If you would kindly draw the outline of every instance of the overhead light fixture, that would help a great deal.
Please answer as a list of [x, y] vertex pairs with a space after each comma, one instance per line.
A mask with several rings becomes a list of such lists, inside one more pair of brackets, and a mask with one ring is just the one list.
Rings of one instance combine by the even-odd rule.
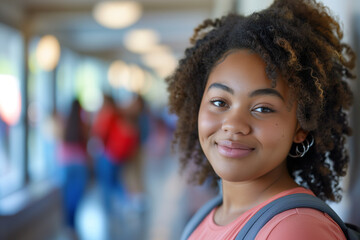
[[168, 50], [167, 51], [165, 47], [164, 50], [160, 49], [159, 50], [161, 51], [156, 51], [142, 55], [141, 58], [143, 63], [149, 67], [153, 68], [157, 74], [161, 77], [166, 77], [172, 73], [175, 69], [177, 65], [177, 61], [173, 54]]
[[132, 92], [140, 93], [144, 89], [145, 85], [146, 78], [145, 73], [140, 67], [134, 64], [132, 65], [130, 65], [131, 75], [131, 79], [129, 87]]
[[36, 58], [40, 68], [46, 71], [50, 71], [54, 69], [57, 65], [60, 58], [60, 51], [61, 53], [60, 45], [56, 37], [51, 35], [44, 35], [40, 40], [37, 46], [36, 51]]
[[131, 1], [101, 1], [96, 4], [93, 10], [93, 16], [97, 22], [105, 27], [113, 29], [124, 28], [129, 26], [133, 24], [140, 19], [142, 13], [142, 9], [141, 5], [137, 2]]
[[123, 86], [126, 85], [130, 78], [130, 70], [127, 64], [122, 61], [118, 60], [116, 61], [114, 61], [110, 66], [108, 70], [108, 80], [111, 86], [115, 88], [118, 88]]
[[159, 37], [157, 33], [153, 30], [149, 29], [136, 29], [130, 31], [125, 35], [124, 42], [125, 47], [130, 51], [142, 54], [150, 51], [156, 46], [159, 41]]
[[156, 51], [145, 54], [141, 56], [141, 58], [144, 64], [152, 68], [157, 68], [163, 66], [164, 64], [175, 65], [177, 64], [177, 62], [173, 54], [165, 49], [165, 50]]
[[118, 60], [112, 63], [109, 68], [108, 73], [108, 79], [111, 86], [115, 88], [123, 88], [131, 92], [141, 93], [145, 89], [146, 85], [146, 75], [143, 69], [141, 69], [138, 65], [132, 64], [129, 65], [122, 61]]

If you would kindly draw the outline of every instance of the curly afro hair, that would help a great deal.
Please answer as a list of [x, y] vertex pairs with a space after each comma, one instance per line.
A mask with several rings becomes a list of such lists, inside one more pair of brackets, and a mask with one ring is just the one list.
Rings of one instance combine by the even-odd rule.
[[196, 28], [191, 41], [192, 46], [185, 51], [185, 56], [172, 76], [167, 78], [170, 110], [178, 116], [177, 129], [174, 136], [174, 144], [178, 146], [182, 154], [180, 158], [182, 169], [186, 168], [190, 163], [196, 166], [192, 180], [200, 184], [210, 177], [218, 178], [202, 152], [198, 138], [198, 130], [197, 123], [199, 108], [209, 73], [218, 60], [222, 58], [227, 51], [235, 49], [248, 49], [261, 56], [266, 64], [266, 73], [275, 88], [279, 73], [286, 80], [289, 87], [298, 104], [297, 117], [301, 126], [316, 141], [303, 158], [293, 158], [288, 155], [287, 162], [289, 174], [301, 185], [310, 189], [320, 198], [324, 200], [337, 201], [341, 199], [339, 183], [340, 178], [346, 174], [349, 157], [344, 147], [346, 136], [351, 134], [346, 112], [352, 104], [352, 93], [346, 81], [356, 77], [350, 72], [355, 64], [355, 55], [350, 46], [342, 42], [343, 34], [338, 23], [330, 14], [327, 8], [313, 0], [276, 0], [269, 8], [246, 17], [235, 14], [230, 14], [220, 19], [212, 20], [206, 20]]

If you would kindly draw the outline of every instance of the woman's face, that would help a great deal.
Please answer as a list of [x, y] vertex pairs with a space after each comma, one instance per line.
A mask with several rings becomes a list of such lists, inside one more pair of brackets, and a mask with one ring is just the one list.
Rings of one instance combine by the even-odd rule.
[[200, 143], [206, 156], [216, 173], [224, 180], [235, 182], [254, 180], [263, 177], [277, 169], [286, 170], [285, 164], [288, 153], [293, 142], [302, 142], [306, 136], [299, 126], [296, 117], [296, 102], [291, 99], [289, 88], [282, 79], [278, 79], [276, 87], [271, 88], [271, 82], [267, 77], [265, 71], [265, 64], [261, 57], [245, 49], [231, 52], [215, 66], [209, 76], [200, 107], [198, 119], [199, 137]]

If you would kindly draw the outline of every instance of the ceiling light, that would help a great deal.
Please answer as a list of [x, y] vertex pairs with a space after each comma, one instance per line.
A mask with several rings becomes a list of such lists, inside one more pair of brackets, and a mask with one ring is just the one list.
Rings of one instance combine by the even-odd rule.
[[142, 12], [142, 8], [140, 4], [136, 2], [132, 1], [101, 1], [95, 5], [93, 11], [93, 15], [96, 21], [100, 24], [108, 28], [116, 29], [128, 27], [138, 21], [141, 16]]
[[124, 39], [124, 44], [126, 48], [130, 51], [137, 53], [145, 53], [151, 51], [156, 45], [159, 41], [159, 37], [157, 33], [153, 30], [149, 29], [137, 29], [131, 31], [127, 33]]
[[129, 87], [132, 92], [140, 93], [144, 88], [145, 86], [146, 77], [144, 72], [139, 66], [132, 64], [134, 65], [130, 65], [131, 75], [131, 79]]
[[153, 52], [146, 54], [142, 55], [141, 60], [142, 58], [143, 63], [150, 67], [155, 68], [157, 68], [162, 66], [165, 64], [171, 65], [175, 65], [178, 63], [177, 62], [175, 58], [171, 52], [165, 51], [155, 51], [157, 52]]
[[46, 35], [41, 38], [37, 46], [36, 51], [36, 58], [40, 68], [46, 71], [50, 71], [54, 69], [57, 65], [60, 57], [60, 45], [58, 41], [54, 36], [50, 35]]
[[108, 80], [111, 86], [115, 88], [118, 88], [128, 84], [127, 83], [130, 79], [130, 70], [127, 64], [119, 60], [118, 61], [114, 61], [110, 66], [108, 72]]
[[166, 77], [174, 71], [177, 65], [177, 61], [173, 54], [169, 51], [155, 51], [157, 52], [152, 52], [144, 55], [143, 54], [141, 58], [143, 62], [143, 63], [149, 67], [153, 68], [157, 74], [161, 77]]

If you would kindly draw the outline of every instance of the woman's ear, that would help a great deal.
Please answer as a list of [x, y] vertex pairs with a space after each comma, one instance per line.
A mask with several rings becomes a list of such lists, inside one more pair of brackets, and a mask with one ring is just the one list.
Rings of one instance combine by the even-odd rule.
[[297, 129], [293, 140], [295, 143], [299, 143], [303, 142], [306, 138], [308, 134], [308, 132], [302, 129], [300, 125], [299, 125]]

